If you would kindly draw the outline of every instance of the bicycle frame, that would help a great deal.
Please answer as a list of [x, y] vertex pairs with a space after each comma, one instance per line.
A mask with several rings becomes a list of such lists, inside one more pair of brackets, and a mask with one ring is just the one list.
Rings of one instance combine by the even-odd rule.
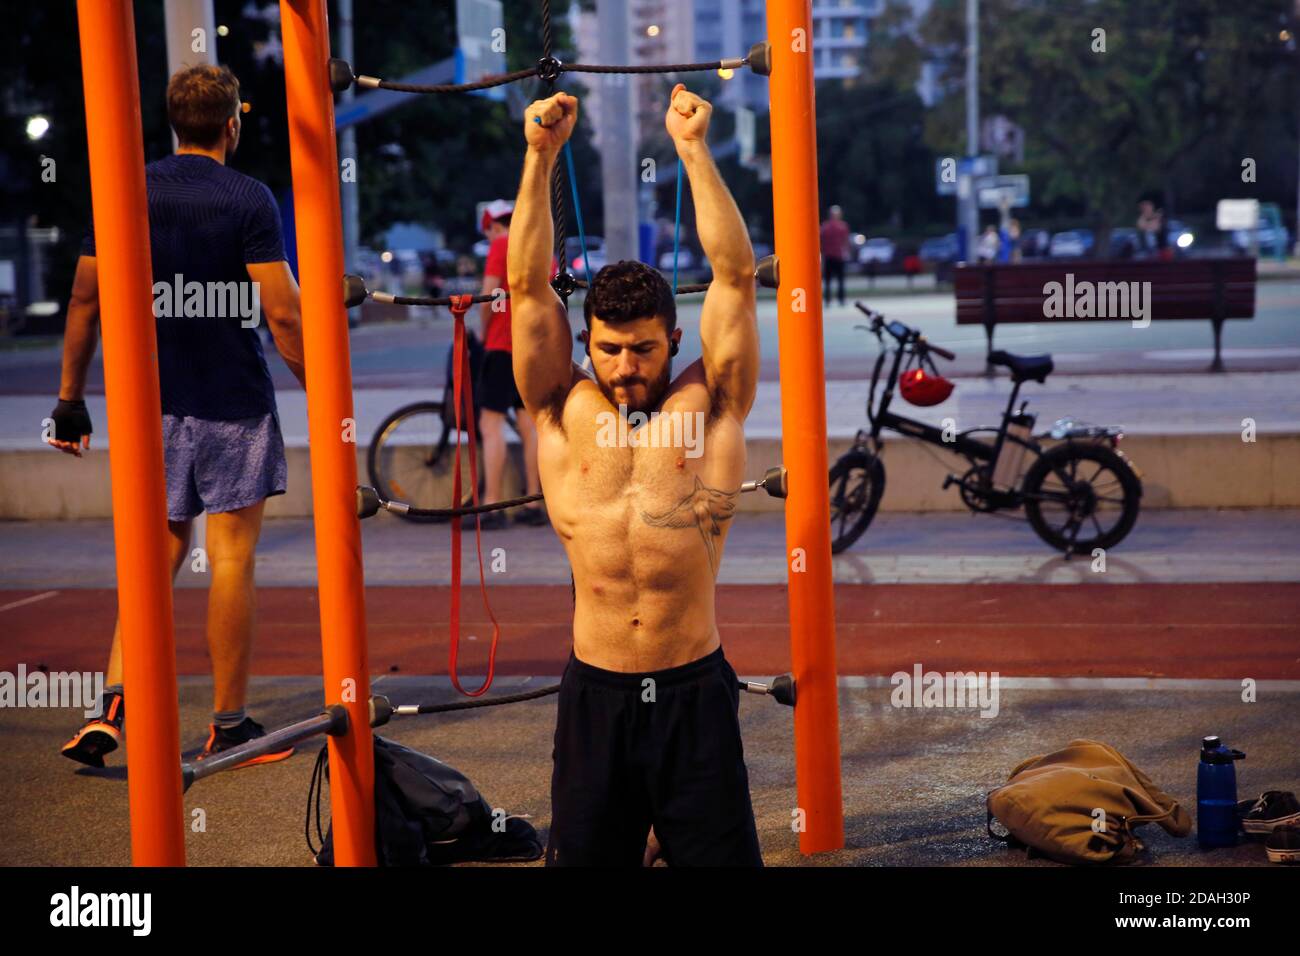
[[[1118, 448], [1123, 429], [1113, 426], [1097, 426], [1062, 417], [1047, 431], [1032, 433], [1034, 416], [1026, 415], [1024, 401], [1017, 412], [1023, 376], [1036, 366], [1015, 355], [1002, 361], [1013, 369], [1010, 394], [998, 425], [966, 429], [954, 435], [934, 425], [894, 412], [891, 408], [902, 372], [917, 367], [938, 375], [932, 355], [952, 361], [954, 354], [928, 341], [919, 331], [899, 322], [888, 322], [860, 302], [854, 304], [872, 320], [870, 326], [857, 326], [875, 335], [880, 345], [871, 376], [865, 411], [871, 427], [857, 431], [852, 450], [840, 458], [832, 469], [832, 522], [841, 521], [839, 536], [832, 543], [836, 554], [856, 542], [876, 512], [885, 480], [881, 435], [885, 428], [958, 454], [971, 465], [963, 475], [948, 473], [941, 487], [958, 486], [964, 505], [976, 514], [1023, 508], [1038, 537], [1069, 555], [1075, 551], [1081, 521], [1094, 512], [1099, 498], [1092, 481], [1107, 467], [1124, 492], [1118, 519], [1108, 531], [1097, 524], [1098, 535], [1114, 544], [1126, 536], [1136, 518], [1141, 491], [1140, 474]], [[1062, 529], [1043, 516], [1044, 501], [1066, 509], [1070, 520]], [[1075, 481], [1074, 463], [1089, 459], [1100, 463], [1092, 478]], [[1029, 454], [1001, 462], [1007, 443], [1012, 443]], [[1062, 489], [1046, 488], [1044, 482], [1054, 474]], [[1088, 445], [1109, 445], [1105, 451], [1078, 447]], [[863, 475], [855, 478], [851, 495], [847, 483], [855, 472]], [[897, 344], [884, 341], [886, 330]], [[993, 438], [976, 437], [980, 432]]]
[[[975, 467], [985, 464], [985, 480], [991, 480], [993, 468], [1008, 441], [1022, 445], [1035, 456], [1043, 453], [1038, 441], [1025, 441], [1007, 431], [1021, 390], [1021, 383], [1014, 383], [998, 427], [973, 428], [960, 432], [950, 440], [944, 438], [944, 430], [933, 425], [890, 411], [905, 356], [916, 355], [923, 364], [929, 356], [917, 349], [917, 332], [910, 330], [901, 338], [891, 330], [898, 344], [892, 350], [893, 354], [884, 388], [877, 403], [876, 393], [884, 363], [892, 357], [879, 330], [874, 330], [881, 344], [881, 352], [876, 359], [866, 406], [866, 413], [871, 426], [869, 433], [859, 432], [854, 444], [864, 444], [869, 436], [876, 454], [882, 450], [881, 433], [886, 428], [963, 456]], [[990, 485], [984, 492], [993, 507], [1017, 506], [1022, 502], [1018, 488], [1008, 492], [996, 491]], [[992, 442], [973, 437], [972, 432], [996, 431]]]
[[886, 383], [877, 407], [876, 394], [882, 367], [889, 354], [882, 341], [882, 349], [874, 368], [866, 408], [867, 417], [871, 425], [870, 436], [878, 451], [881, 431], [886, 428], [949, 449], [975, 461], [995, 462], [1007, 438], [1007, 425], [1013, 414], [1021, 383], [1014, 384], [993, 444], [970, 437], [969, 431], [980, 431], [992, 429], [973, 429], [957, 434], [954, 440], [945, 440], [941, 428], [890, 411], [904, 355], [915, 354], [908, 342], [901, 342], [893, 350], [893, 358]]

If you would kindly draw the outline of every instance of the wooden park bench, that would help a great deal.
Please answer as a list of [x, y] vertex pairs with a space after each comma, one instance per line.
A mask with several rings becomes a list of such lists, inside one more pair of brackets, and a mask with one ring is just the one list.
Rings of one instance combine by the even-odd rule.
[[[1144, 297], [1148, 317], [1153, 321], [1209, 319], [1214, 329], [1214, 358], [1209, 370], [1222, 372], [1221, 341], [1223, 323], [1229, 319], [1250, 319], [1255, 315], [1256, 260], [1244, 257], [1165, 260], [1061, 260], [998, 264], [960, 265], [954, 273], [958, 324], [983, 324], [991, 353], [995, 328], [997, 324], [1085, 321], [1133, 321], [1134, 301], [1128, 295], [1136, 289], [1131, 283], [1149, 283], [1150, 297]], [[1092, 308], [1088, 309], [1087, 292], [1093, 290]], [[1059, 293], [1050, 283], [1059, 283]]]

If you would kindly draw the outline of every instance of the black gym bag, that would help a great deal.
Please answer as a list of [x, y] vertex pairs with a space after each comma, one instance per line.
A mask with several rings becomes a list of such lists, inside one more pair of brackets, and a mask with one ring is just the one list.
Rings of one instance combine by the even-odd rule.
[[[504, 862], [532, 861], [541, 858], [543, 849], [534, 827], [522, 818], [504, 816], [500, 810], [495, 813], [470, 780], [455, 769], [427, 755], [377, 735], [374, 739], [376, 840], [377, 859], [380, 866], [430, 866], [471, 861]], [[322, 747], [314, 770], [308, 797], [306, 832], [307, 842], [318, 865], [333, 866], [332, 823], [322, 837], [320, 804], [324, 783], [328, 778], [328, 747]], [[314, 802], [317, 838], [322, 841], [319, 851], [313, 844], [310, 824]]]

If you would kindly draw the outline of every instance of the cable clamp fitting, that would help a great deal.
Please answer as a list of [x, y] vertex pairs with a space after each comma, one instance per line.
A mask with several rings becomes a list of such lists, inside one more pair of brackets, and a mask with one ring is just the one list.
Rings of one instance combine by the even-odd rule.
[[537, 75], [543, 82], [552, 83], [556, 82], [563, 71], [563, 62], [552, 56], [539, 59], [537, 65]]

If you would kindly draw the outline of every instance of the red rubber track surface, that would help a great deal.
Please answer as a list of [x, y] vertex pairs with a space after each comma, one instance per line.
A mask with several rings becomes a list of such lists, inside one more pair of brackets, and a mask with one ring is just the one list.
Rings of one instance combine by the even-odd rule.
[[[928, 669], [998, 671], [1004, 676], [1042, 676], [1300, 679], [1300, 583], [1235, 583], [1227, 584], [1052, 585], [968, 584], [835, 586], [839, 674], [886, 675], [920, 662]], [[0, 612], [0, 670], [14, 671], [18, 663], [58, 670], [97, 670], [103, 668], [117, 608], [113, 589], [68, 589], [48, 598]], [[366, 594], [370, 661], [374, 673], [447, 674], [447, 587], [371, 587]], [[510, 586], [489, 591], [502, 630], [497, 672], [508, 675], [558, 675], [569, 655], [571, 610], [570, 588], [562, 586]], [[785, 588], [781, 585], [723, 585], [718, 588], [717, 615], [726, 653], [740, 674], [774, 674], [789, 670], [789, 636]], [[258, 591], [257, 629], [252, 668], [255, 675], [301, 675], [321, 672], [316, 591], [310, 588], [265, 588]], [[202, 588], [176, 591], [176, 637], [179, 673], [199, 676], [209, 672], [204, 630], [207, 595]], [[472, 681], [485, 662], [489, 634], [475, 588], [465, 588], [463, 633], [477, 637], [462, 644], [462, 680]], [[2, 591], [0, 607], [43, 592]]]

